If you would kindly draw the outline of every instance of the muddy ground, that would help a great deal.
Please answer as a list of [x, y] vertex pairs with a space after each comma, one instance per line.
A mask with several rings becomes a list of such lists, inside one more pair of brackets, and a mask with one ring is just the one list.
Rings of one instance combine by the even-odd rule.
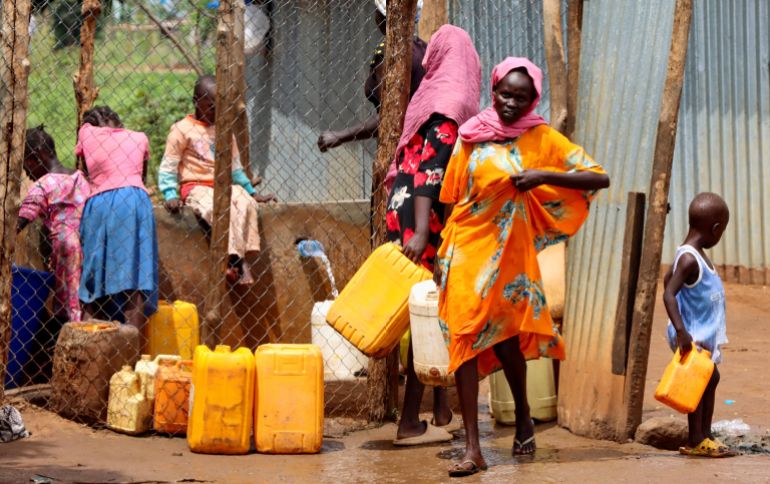
[[[190, 453], [184, 439], [153, 436], [141, 438], [122, 436], [106, 430], [95, 430], [70, 422], [30, 405], [22, 405], [23, 417], [32, 437], [9, 444], [0, 444], [0, 482], [29, 482], [35, 475], [51, 477], [54, 482], [113, 482], [117, 483], [166, 482], [447, 482], [446, 469], [451, 460], [462, 455], [462, 438], [445, 445], [396, 450], [390, 442], [396, 432], [394, 424], [326, 439], [321, 455], [303, 456], [272, 456], [252, 454], [245, 456], [209, 456]], [[633, 443], [620, 444], [577, 437], [551, 423], [538, 425], [538, 452], [534, 458], [512, 459], [510, 452], [514, 428], [495, 426], [489, 416], [483, 391], [480, 398], [482, 446], [491, 470], [463, 482], [510, 482], [516, 480], [531, 482], [654, 482], [665, 480], [696, 482], [770, 482], [770, 457], [766, 454], [743, 455], [729, 460], [701, 460], [684, 458], [675, 453]], [[752, 427], [750, 439], [763, 435], [770, 427], [770, 380], [766, 374], [767, 350], [770, 346], [770, 327], [766, 317], [770, 299], [770, 287], [728, 286], [728, 335], [730, 339], [721, 368], [722, 382], [718, 390], [715, 421], [740, 418]], [[655, 402], [652, 396], [657, 381], [670, 357], [663, 335], [665, 319], [662, 304], [658, 304], [649, 366], [645, 418], [676, 414]], [[351, 422], [340, 421], [327, 424], [327, 432], [331, 435]]]

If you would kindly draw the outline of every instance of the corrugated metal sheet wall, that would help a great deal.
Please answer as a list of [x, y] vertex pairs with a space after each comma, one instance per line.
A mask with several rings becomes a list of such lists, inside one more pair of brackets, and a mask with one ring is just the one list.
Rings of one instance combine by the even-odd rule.
[[559, 401], [560, 421], [576, 432], [606, 438], [614, 438], [613, 432], [622, 402], [623, 378], [611, 375], [611, 361], [614, 321], [619, 287], [627, 195], [629, 191], [648, 191], [659, 108], [671, 35], [674, 2], [670, 0], [654, 0], [643, 2], [597, 0], [585, 3], [576, 140], [608, 171], [613, 185], [597, 197], [588, 221], [569, 246], [567, 297], [564, 333], [568, 350], [568, 359], [563, 366]]
[[542, 100], [536, 111], [547, 118], [550, 111], [549, 84], [544, 48], [544, 38], [541, 0], [448, 0], [448, 14], [449, 22], [468, 31], [479, 54], [482, 66], [482, 87], [481, 108], [491, 105], [490, 88], [490, 76], [492, 68], [507, 56], [519, 56], [528, 57], [544, 71]]
[[694, 13], [691, 30], [672, 179], [670, 202], [672, 207], [667, 226], [664, 262], [671, 263], [676, 246], [683, 240], [687, 232], [687, 206], [696, 193], [703, 191], [712, 191], [721, 194], [731, 208], [731, 221], [721, 243], [710, 252], [715, 264], [728, 266], [726, 278], [753, 283], [770, 283], [770, 162], [770, 3], [765, 0], [742, 0], [731, 2], [716, 0], [700, 0], [694, 3]]

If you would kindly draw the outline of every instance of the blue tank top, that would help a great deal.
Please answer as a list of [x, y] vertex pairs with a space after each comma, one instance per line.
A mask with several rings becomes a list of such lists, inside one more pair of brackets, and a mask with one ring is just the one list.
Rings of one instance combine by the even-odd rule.
[[[723, 284], [715, 269], [711, 267], [694, 247], [687, 245], [681, 245], [676, 252], [673, 267], [675, 271], [681, 255], [690, 254], [695, 258], [699, 267], [699, 274], [696, 282], [691, 285], [685, 284], [676, 296], [680, 312], [685, 328], [698, 346], [711, 352], [713, 362], [721, 363], [721, 355], [720, 346], [728, 342], [726, 334], [725, 295]], [[668, 331], [668, 339], [673, 352], [676, 348], [676, 332], [673, 325], [669, 320]]]

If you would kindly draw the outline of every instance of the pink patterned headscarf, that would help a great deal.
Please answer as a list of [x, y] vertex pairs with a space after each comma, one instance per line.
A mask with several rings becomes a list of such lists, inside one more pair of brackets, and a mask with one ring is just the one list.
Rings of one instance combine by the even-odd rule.
[[495, 140], [503, 140], [512, 139], [520, 136], [531, 128], [547, 123], [545, 119], [533, 112], [541, 98], [543, 72], [527, 58], [515, 57], [508, 57], [495, 67], [492, 72], [491, 85], [493, 91], [498, 83], [513, 70], [519, 68], [525, 68], [528, 74], [532, 79], [537, 95], [530, 107], [518, 120], [511, 124], [504, 124], [493, 107], [488, 107], [461, 126], [459, 132], [461, 139], [466, 142], [477, 143]]
[[396, 152], [385, 179], [385, 185], [389, 194], [395, 180], [397, 172], [396, 161], [404, 148], [425, 122], [435, 113], [443, 115], [461, 125], [479, 112], [481, 73], [480, 61], [470, 36], [463, 29], [450, 25], [444, 25], [435, 32], [431, 38], [423, 62], [423, 66], [426, 72], [417, 90], [412, 97], [406, 111], [402, 134]]

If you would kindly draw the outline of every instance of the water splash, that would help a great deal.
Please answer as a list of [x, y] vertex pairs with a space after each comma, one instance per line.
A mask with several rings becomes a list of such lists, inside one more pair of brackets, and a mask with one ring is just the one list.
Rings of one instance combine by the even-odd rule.
[[335, 300], [339, 294], [329, 259], [325, 253], [323, 245], [318, 240], [309, 240], [305, 239], [297, 241], [297, 248], [301, 257], [311, 257], [319, 259], [326, 269], [332, 292], [332, 296]]

